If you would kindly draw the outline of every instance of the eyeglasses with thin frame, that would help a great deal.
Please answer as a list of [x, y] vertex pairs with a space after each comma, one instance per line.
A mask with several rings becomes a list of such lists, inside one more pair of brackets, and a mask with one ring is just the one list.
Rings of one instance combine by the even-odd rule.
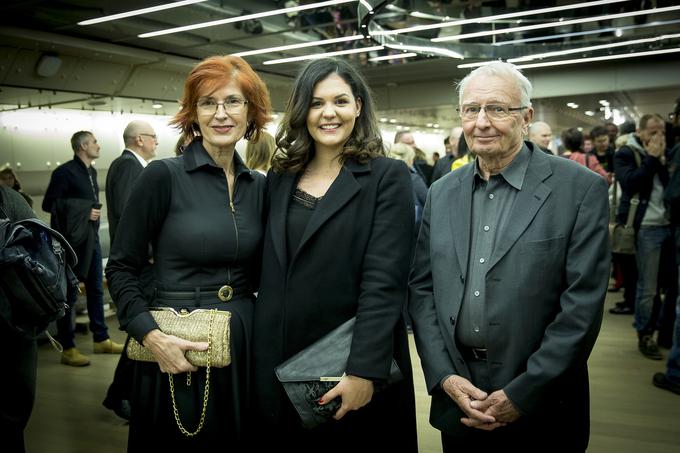
[[150, 137], [155, 140], [157, 140], [157, 136], [154, 134], [141, 133], [137, 135], [142, 136], [146, 136]]
[[508, 119], [512, 116], [513, 112], [520, 111], [527, 108], [527, 106], [511, 107], [506, 104], [492, 104], [482, 105], [469, 103], [471, 104], [463, 104], [460, 108], [456, 109], [459, 113], [462, 120], [473, 121], [477, 119], [480, 111], [484, 111], [488, 119], [500, 121]]
[[203, 98], [198, 100], [196, 104], [199, 113], [205, 115], [214, 115], [217, 111], [218, 107], [221, 105], [228, 114], [236, 115], [242, 113], [248, 103], [248, 101], [239, 97], [230, 97], [221, 102], [219, 102], [212, 98]]

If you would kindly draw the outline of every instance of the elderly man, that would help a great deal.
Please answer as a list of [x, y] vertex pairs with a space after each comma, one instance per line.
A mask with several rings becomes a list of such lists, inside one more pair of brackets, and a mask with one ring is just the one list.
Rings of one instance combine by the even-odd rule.
[[434, 167], [432, 178], [433, 183], [451, 171], [451, 166], [458, 156], [458, 144], [463, 131], [462, 127], [454, 127], [451, 131], [449, 138], [450, 153], [447, 149], [447, 154], [443, 157], [439, 159]]
[[545, 122], [541, 121], [537, 121], [532, 123], [529, 127], [529, 140], [534, 143], [537, 144], [540, 149], [547, 153], [553, 154], [550, 148], [550, 144], [552, 140], [552, 131], [550, 126]]
[[125, 148], [120, 156], [115, 159], [110, 165], [106, 181], [106, 195], [110, 242], [112, 246], [120, 217], [131, 190], [133, 183], [155, 154], [158, 143], [157, 137], [153, 128], [148, 122], [136, 120], [129, 123], [123, 133]]
[[573, 162], [543, 153], [537, 146], [522, 139], [532, 119], [531, 84], [511, 63], [495, 62], [474, 70], [459, 84], [459, 110], [467, 144], [477, 157], [473, 165], [464, 166], [432, 185], [426, 204], [410, 281], [409, 306], [417, 347], [431, 399], [430, 423], [441, 431], [443, 452], [519, 449], [523, 451], [585, 451], [589, 440], [589, 402], [587, 360], [600, 329], [609, 268], [607, 185], [601, 176]]
[[[78, 257], [78, 265], [74, 270], [79, 279], [85, 284], [87, 300], [87, 310], [94, 341], [93, 352], [98, 353], [122, 353], [123, 345], [114, 342], [110, 339], [104, 315], [102, 282], [103, 276], [101, 248], [98, 234], [101, 209], [97, 179], [97, 173], [92, 164], [100, 155], [100, 147], [94, 135], [88, 131], [78, 131], [71, 138], [71, 146], [74, 152], [74, 158], [55, 169], [52, 175], [42, 203], [42, 210], [51, 213], [51, 226], [61, 232], [72, 245]], [[76, 348], [72, 310], [77, 301], [78, 293], [69, 286], [69, 308], [65, 316], [57, 321], [58, 337], [64, 348], [60, 363], [71, 366], [89, 366], [90, 360]]]

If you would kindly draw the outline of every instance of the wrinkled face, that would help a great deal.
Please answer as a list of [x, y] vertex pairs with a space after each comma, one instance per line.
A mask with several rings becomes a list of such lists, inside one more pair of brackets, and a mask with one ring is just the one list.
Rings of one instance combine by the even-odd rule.
[[331, 152], [338, 155], [350, 136], [361, 110], [361, 99], [355, 98], [350, 87], [343, 78], [336, 74], [332, 74], [315, 85], [312, 98], [307, 117], [307, 128], [315, 144], [316, 152]]
[[657, 118], [651, 118], [647, 123], [644, 129], [639, 129], [639, 136], [644, 146], [648, 144], [652, 137], [659, 136], [665, 138], [665, 123]]
[[595, 137], [594, 137], [593, 141], [593, 145], [595, 150], [600, 153], [602, 153], [606, 152], [609, 147], [609, 143], [610, 144], [608, 135], [603, 135]]
[[197, 107], [197, 120], [202, 137], [204, 146], [210, 153], [224, 150], [233, 150], [236, 144], [244, 135], [247, 127], [248, 117], [248, 104], [241, 102], [247, 100], [237, 82], [233, 80], [230, 83], [212, 92], [200, 93], [198, 103], [207, 106], [203, 108]]
[[140, 154], [147, 160], [155, 157], [156, 149], [158, 145], [158, 141], [155, 132], [151, 126], [147, 126], [149, 127], [144, 127], [138, 135], [138, 143], [141, 148]]
[[85, 140], [81, 144], [81, 149], [84, 153], [87, 158], [91, 159], [95, 159], [99, 157], [100, 153], [100, 146], [98, 145], [96, 137], [92, 135], [87, 135]]
[[548, 148], [552, 139], [552, 133], [551, 128], [544, 124], [541, 124], [536, 126], [530, 135], [530, 140], [535, 143], [544, 148]]
[[[502, 120], [490, 120], [482, 108], [476, 118], [472, 119], [461, 118], [464, 135], [469, 148], [481, 158], [500, 158], [511, 155], [520, 149], [529, 124], [533, 117], [533, 109], [528, 107], [520, 111], [512, 111], [508, 117]], [[499, 104], [514, 108], [522, 107], [520, 89], [513, 81], [494, 76], [480, 75], [469, 80], [462, 94], [460, 105], [474, 104], [485, 106], [489, 104]]]

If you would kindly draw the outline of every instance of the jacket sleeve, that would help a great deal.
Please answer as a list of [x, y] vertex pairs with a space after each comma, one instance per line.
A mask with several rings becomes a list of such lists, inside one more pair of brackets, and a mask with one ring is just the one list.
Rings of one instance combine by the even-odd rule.
[[371, 379], [384, 379], [388, 378], [393, 354], [393, 331], [402, 314], [406, 299], [408, 271], [411, 257], [414, 222], [413, 211], [412, 183], [407, 167], [403, 162], [390, 159], [380, 159], [386, 164], [386, 168], [377, 184], [374, 211], [370, 234], [364, 256], [361, 272], [361, 281], [353, 340], [347, 366], [347, 373]]
[[55, 201], [60, 198], [66, 198], [68, 193], [68, 188], [69, 184], [67, 175], [63, 167], [59, 167], [52, 174], [42, 202], [42, 210], [49, 213], [53, 213], [54, 205]]
[[631, 196], [641, 191], [646, 186], [651, 186], [654, 176], [660, 171], [663, 166], [658, 158], [647, 155], [641, 155], [641, 163], [639, 167], [636, 162], [633, 149], [625, 145], [614, 154], [614, 164], [616, 179], [620, 184], [624, 192]]
[[148, 246], [155, 241], [162, 226], [170, 205], [172, 181], [170, 171], [163, 161], [156, 161], [151, 163], [136, 181], [131, 191], [129, 201], [124, 210], [116, 234], [116, 238], [106, 268], [106, 275], [112, 297], [118, 308], [118, 317], [122, 328], [141, 343], [145, 334], [158, 327], [148, 311], [148, 302], [145, 296], [144, 281], [139, 277], [148, 265]]
[[533, 414], [544, 403], [557, 382], [563, 382], [579, 370], [583, 370], [597, 338], [601, 325], [611, 257], [608, 234], [607, 191], [606, 184], [599, 178], [592, 178], [589, 187], [583, 193], [569, 239], [564, 270], [564, 288], [559, 296], [559, 310], [552, 322], [548, 324], [538, 349], [530, 356], [525, 370], [505, 386], [504, 392], [522, 414]]

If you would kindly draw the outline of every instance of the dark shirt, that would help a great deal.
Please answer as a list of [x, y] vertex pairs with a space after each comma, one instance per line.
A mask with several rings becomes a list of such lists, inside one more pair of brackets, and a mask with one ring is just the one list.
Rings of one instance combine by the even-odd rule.
[[482, 348], [486, 347], [487, 324], [485, 317], [486, 307], [485, 281], [489, 263], [495, 248], [495, 243], [511, 213], [518, 193], [522, 188], [531, 153], [525, 144], [511, 164], [499, 173], [490, 177], [488, 181], [484, 181], [476, 160], [471, 213], [470, 253], [468, 260], [468, 267], [463, 300], [456, 331], [457, 339], [464, 346]]
[[322, 197], [315, 197], [298, 188], [297, 187], [291, 197], [288, 209], [286, 235], [287, 256], [292, 258], [297, 250], [307, 225], [313, 214], [317, 204], [321, 201]]
[[152, 162], [142, 173], [136, 181], [122, 215], [106, 270], [112, 295], [118, 304], [118, 314], [122, 328], [139, 341], [151, 330], [157, 327], [148, 311], [139, 273], [148, 263], [148, 244], [152, 243], [154, 287], [162, 290], [183, 291], [221, 286], [228, 283], [235, 288], [249, 288], [255, 291], [259, 282], [260, 251], [263, 232], [263, 209], [266, 177], [247, 168], [236, 153], [234, 161], [236, 175], [233, 193], [234, 210], [230, 210], [228, 185], [222, 168], [216, 165], [200, 141], [194, 141], [181, 156]]
[[614, 156], [615, 152], [614, 147], [610, 145], [605, 154], [601, 155], [597, 153], [594, 149], [591, 153], [596, 156], [599, 162], [603, 169], [609, 173], [614, 173]]

